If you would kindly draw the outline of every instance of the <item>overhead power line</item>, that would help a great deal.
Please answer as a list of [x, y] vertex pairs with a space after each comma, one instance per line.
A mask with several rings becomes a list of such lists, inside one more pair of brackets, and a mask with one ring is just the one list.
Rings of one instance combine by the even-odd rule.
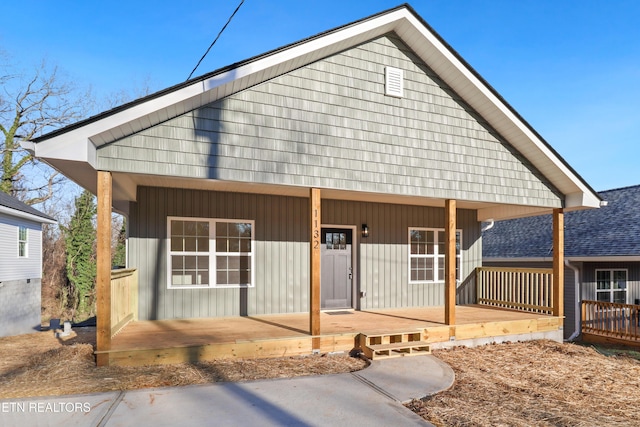
[[187, 81], [191, 78], [194, 73], [201, 63], [227, 27], [244, 2], [244, 0], [241, 0], [237, 7], [231, 15], [228, 20], [204, 54], [200, 59], [192, 71], [187, 79]]

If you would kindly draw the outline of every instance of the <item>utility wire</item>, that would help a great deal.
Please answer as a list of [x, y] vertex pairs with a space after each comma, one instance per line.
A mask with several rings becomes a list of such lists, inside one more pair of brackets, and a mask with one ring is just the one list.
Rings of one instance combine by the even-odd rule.
[[217, 41], [226, 28], [240, 8], [244, 2], [244, 0], [241, 0], [239, 4], [226, 23], [220, 31], [215, 39], [204, 54], [200, 59], [197, 64], [192, 71], [187, 79], [187, 81], [191, 78], [194, 73], [206, 56]]

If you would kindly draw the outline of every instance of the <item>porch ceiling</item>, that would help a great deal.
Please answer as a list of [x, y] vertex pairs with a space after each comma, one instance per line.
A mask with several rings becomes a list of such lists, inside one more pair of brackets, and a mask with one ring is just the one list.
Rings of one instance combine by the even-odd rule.
[[[276, 195], [309, 198], [309, 187], [259, 184], [253, 183], [172, 177], [138, 174], [113, 173], [113, 204], [115, 209], [123, 214], [128, 214], [128, 202], [136, 200], [137, 187], [141, 186], [190, 189]], [[445, 207], [445, 199], [430, 198], [404, 195], [328, 189], [322, 189], [321, 198], [326, 199], [422, 206], [437, 207]], [[496, 220], [549, 213], [552, 211], [548, 208], [536, 206], [520, 206], [459, 200], [457, 204], [458, 209], [477, 210], [477, 221]]]

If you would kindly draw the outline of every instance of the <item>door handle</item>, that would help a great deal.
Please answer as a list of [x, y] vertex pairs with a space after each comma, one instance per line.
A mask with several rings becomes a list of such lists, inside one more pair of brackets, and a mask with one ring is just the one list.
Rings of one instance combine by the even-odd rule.
[[353, 276], [353, 274], [351, 273], [349, 273], [348, 278], [350, 280], [352, 280]]

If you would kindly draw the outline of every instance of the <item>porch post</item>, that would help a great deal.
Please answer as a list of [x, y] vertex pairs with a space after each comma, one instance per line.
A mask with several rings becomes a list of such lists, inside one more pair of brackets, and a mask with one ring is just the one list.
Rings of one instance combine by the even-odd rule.
[[[96, 306], [97, 323], [96, 340], [97, 351], [108, 351], [111, 347], [111, 226], [112, 200], [112, 176], [110, 171], [98, 171], [97, 180], [97, 258], [96, 293], [97, 297]], [[98, 366], [109, 366], [109, 355], [98, 353], [96, 361]]]
[[320, 307], [321, 303], [320, 294], [320, 266], [321, 250], [321, 190], [313, 187], [310, 191], [310, 294], [310, 334], [316, 338], [312, 338], [312, 349], [317, 351], [320, 347]]
[[553, 315], [559, 317], [564, 317], [564, 272], [564, 214], [563, 209], [553, 209], [553, 284], [552, 299]]
[[445, 202], [445, 292], [445, 325], [455, 325], [456, 285], [456, 201], [447, 199]]

